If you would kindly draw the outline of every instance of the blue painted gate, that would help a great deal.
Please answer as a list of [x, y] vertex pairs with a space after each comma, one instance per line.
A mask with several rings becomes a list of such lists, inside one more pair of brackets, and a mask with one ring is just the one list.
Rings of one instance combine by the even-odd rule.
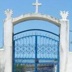
[[56, 34], [49, 31], [44, 30], [40, 29], [30, 29], [28, 30], [22, 31], [14, 34], [13, 47], [13, 72], [59, 72], [59, 35]]

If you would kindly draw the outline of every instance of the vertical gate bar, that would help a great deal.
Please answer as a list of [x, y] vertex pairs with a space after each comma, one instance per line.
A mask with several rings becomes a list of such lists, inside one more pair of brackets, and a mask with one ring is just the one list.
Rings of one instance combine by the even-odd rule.
[[55, 55], [57, 55], [57, 59], [56, 62], [57, 60], [56, 65], [57, 66], [56, 69], [57, 67], [56, 72], [58, 72], [58, 66], [59, 60], [58, 62], [59, 58], [58, 60], [59, 56], [59, 52], [58, 54], [59, 49], [58, 45], [58, 41], [56, 42], [57, 48], [56, 46], [57, 50], [57, 54]]
[[58, 72], [60, 72], [60, 35], [59, 33], [59, 37], [58, 46]]
[[57, 72], [59, 72], [60, 66], [60, 50], [59, 52], [60, 48], [59, 47], [60, 39], [57, 44], [58, 46], [58, 61], [57, 68]]
[[14, 72], [14, 63], [15, 57], [14, 59], [15, 53], [15, 41], [13, 39], [13, 50], [12, 54], [13, 52], [12, 57], [13, 55], [12, 59], [13, 63], [12, 64], [12, 68], [13, 66], [12, 72]]
[[14, 34], [12, 34], [12, 71], [13, 72], [13, 54], [14, 42], [13, 41], [14, 41], [13, 37], [14, 39]]
[[35, 72], [37, 72], [37, 35], [35, 35]]
[[13, 32], [12, 41], [12, 45], [13, 43], [12, 48], [12, 72], [14, 72], [14, 34]]

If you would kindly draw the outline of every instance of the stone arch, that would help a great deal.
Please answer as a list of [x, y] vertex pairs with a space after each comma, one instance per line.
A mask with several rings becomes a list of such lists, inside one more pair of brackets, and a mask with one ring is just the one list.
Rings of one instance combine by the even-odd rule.
[[13, 18], [13, 25], [23, 22], [30, 20], [41, 20], [49, 22], [56, 25], [56, 26], [60, 27], [60, 23], [59, 19], [53, 17], [49, 15], [42, 14], [38, 14], [32, 13], [34, 14], [27, 14], [19, 16], [20, 17]]

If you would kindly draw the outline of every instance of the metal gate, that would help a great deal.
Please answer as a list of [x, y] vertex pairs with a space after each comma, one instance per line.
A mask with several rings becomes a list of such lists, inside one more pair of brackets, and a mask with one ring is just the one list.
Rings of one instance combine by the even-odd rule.
[[40, 29], [30, 29], [28, 30], [22, 31], [14, 34], [13, 47], [13, 72], [59, 72], [59, 35], [56, 34], [49, 31], [44, 30]]

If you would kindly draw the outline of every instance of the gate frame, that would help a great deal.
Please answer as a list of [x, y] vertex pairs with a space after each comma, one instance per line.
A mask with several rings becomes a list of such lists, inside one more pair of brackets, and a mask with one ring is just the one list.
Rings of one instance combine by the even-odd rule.
[[13, 37], [13, 28], [15, 24], [16, 24], [30, 20], [42, 20], [47, 21], [56, 25], [60, 28], [60, 51], [59, 49], [60, 53], [60, 70], [59, 68], [60, 72], [66, 72], [67, 66], [67, 60], [69, 49], [69, 20], [67, 18], [68, 14], [66, 13], [68, 12], [62, 11], [60, 14], [62, 18], [63, 19], [57, 19], [49, 15], [47, 15], [43, 14], [45, 15], [37, 13], [29, 14], [22, 15], [18, 17], [14, 18], [10, 17], [12, 16], [12, 10], [7, 9], [5, 12], [6, 16], [7, 16], [5, 20], [4, 21], [4, 46], [5, 52], [3, 53], [5, 53], [4, 57], [5, 63], [5, 67], [4, 72], [12, 72], [12, 49], [13, 45], [12, 41]]
[[[60, 72], [59, 71], [60, 64], [59, 66], [60, 62], [59, 51], [60, 46], [59, 48], [60, 38], [59, 34], [60, 36], [60, 34], [53, 33], [53, 32], [42, 29], [27, 29], [29, 30], [24, 30], [16, 33], [14, 34], [13, 35], [13, 71], [14, 69], [14, 65], [15, 61], [14, 63], [15, 59], [14, 57], [15, 55], [15, 41], [19, 39], [23, 38], [25, 37], [24, 36], [16, 39], [14, 39], [14, 36], [17, 36], [24, 33], [28, 32], [37, 31], [38, 33], [38, 31], [50, 34], [59, 38], [57, 39], [59, 40], [54, 39], [53, 39], [54, 41], [57, 40], [56, 41], [58, 45], [57, 46], [58, 49], [57, 52], [58, 50], [57, 55], [58, 53], [57, 59], [57, 63], [55, 63], [56, 67], [56, 69], [55, 72], [58, 71], [56, 72]], [[31, 37], [34, 36], [35, 38], [35, 58], [33, 59], [37, 60], [38, 59], [37, 56], [37, 45], [38, 41], [37, 40], [39, 39], [36, 39], [40, 36], [46, 37], [52, 39], [51, 37], [48, 37], [43, 35], [39, 35], [35, 34], [36, 35], [30, 35]], [[37, 66], [38, 62], [37, 64], [36, 62], [32, 64], [36, 65], [33, 67], [35, 68], [35, 72], [37, 72]], [[53, 60], [55, 59], [50, 59], [48, 58], [48, 60]], [[25, 36], [26, 37], [29, 37], [29, 35]], [[46, 60], [47, 58], [43, 58]], [[30, 58], [29, 57], [29, 59], [30, 59]]]

